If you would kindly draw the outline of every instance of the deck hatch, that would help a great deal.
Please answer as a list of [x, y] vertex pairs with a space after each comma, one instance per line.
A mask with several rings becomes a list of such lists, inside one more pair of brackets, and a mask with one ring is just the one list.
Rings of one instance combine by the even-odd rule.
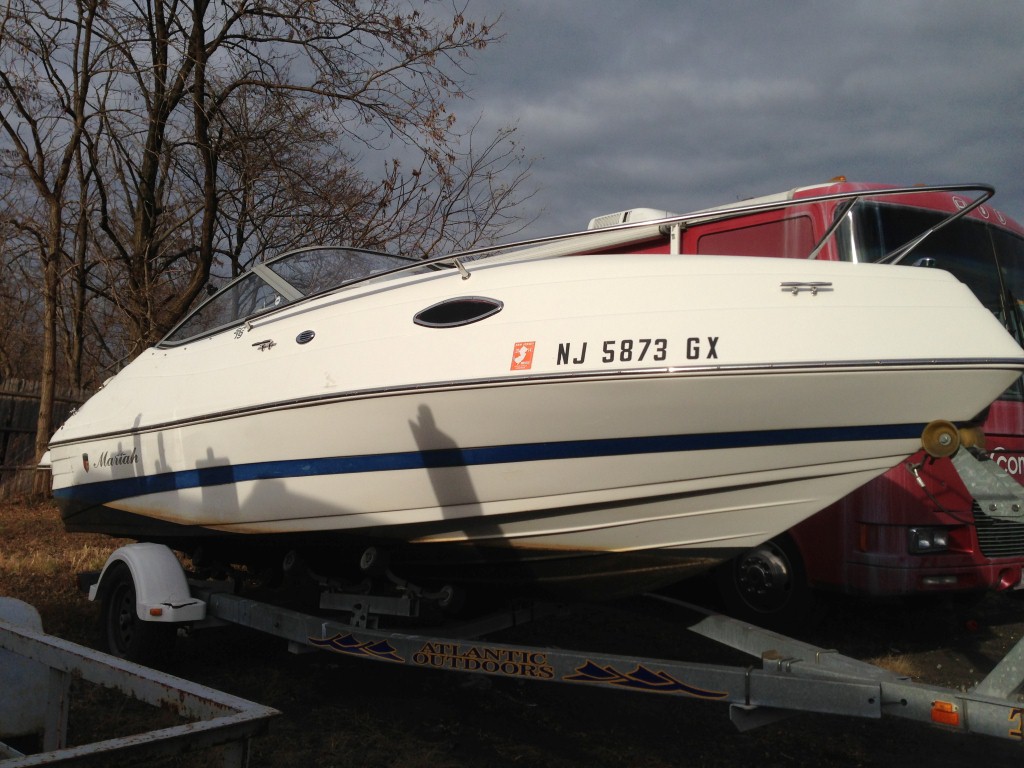
[[419, 325], [432, 328], [449, 328], [461, 326], [480, 321], [501, 311], [503, 307], [503, 302], [485, 297], [471, 296], [448, 299], [433, 305], [421, 311], [414, 316], [414, 322]]

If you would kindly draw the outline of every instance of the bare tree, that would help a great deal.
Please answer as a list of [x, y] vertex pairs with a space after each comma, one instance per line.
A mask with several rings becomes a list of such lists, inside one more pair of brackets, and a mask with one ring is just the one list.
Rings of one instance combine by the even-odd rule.
[[[5, 0], [0, 15], [0, 174], [15, 192], [0, 199], [0, 221], [18, 242], [23, 274], [32, 278], [43, 301], [41, 374], [44, 397], [36, 442], [41, 454], [53, 427], [49, 422], [59, 343], [73, 383], [85, 382], [89, 355], [108, 361], [133, 356], [162, 335], [202, 292], [216, 263], [232, 274], [261, 255], [312, 240], [341, 241], [420, 253], [479, 242], [515, 228], [510, 214], [522, 199], [529, 168], [509, 129], [484, 139], [457, 126], [448, 104], [462, 97], [463, 63], [498, 38], [489, 24], [468, 20], [461, 0], [417, 6], [397, 0], [350, 1], [258, 0], [131, 3], [126, 0]], [[380, 180], [367, 177], [365, 155], [388, 154]]]
[[377, 192], [378, 215], [366, 220], [365, 229], [361, 236], [370, 242], [381, 241], [394, 243], [400, 252], [427, 257], [440, 251], [466, 249], [512, 235], [531, 222], [516, 218], [517, 208], [532, 195], [524, 189], [528, 178], [530, 165], [521, 148], [513, 139], [515, 127], [506, 127], [480, 145], [475, 125], [463, 136], [460, 144], [451, 146], [448, 165], [441, 170], [425, 159], [408, 173], [404, 173], [399, 163], [394, 160]]
[[38, 303], [35, 299], [35, 286], [38, 281], [32, 271], [36, 265], [35, 256], [37, 250], [26, 236], [15, 228], [14, 222], [0, 218], [0, 327], [4, 330], [0, 338], [0, 381], [7, 378], [38, 379], [39, 358], [34, 352], [38, 342], [34, 331], [41, 325]]
[[[329, 221], [352, 219], [356, 226], [334, 228], [370, 234], [365, 222], [423, 183], [389, 176], [382, 184], [370, 184], [354, 172], [350, 151], [338, 147], [378, 150], [397, 144], [415, 153], [424, 173], [449, 192], [457, 187], [460, 134], [446, 103], [461, 96], [462, 58], [494, 41], [490, 25], [470, 22], [456, 6], [443, 18], [393, 0], [362, 4], [339, 0], [311, 3], [294, 0], [244, 0], [229, 6], [199, 0], [188, 6], [155, 2], [144, 9], [104, 7], [104, 33], [113, 71], [125, 73], [105, 98], [98, 181], [105, 201], [99, 223], [111, 261], [108, 297], [121, 305], [135, 351], [159, 338], [204, 288], [218, 252], [237, 265], [245, 226], [274, 222], [273, 216], [253, 217], [252, 183], [256, 181], [266, 204], [292, 194], [287, 206], [314, 205], [319, 215], [292, 220], [290, 239], [296, 238], [301, 220], [324, 232]], [[230, 205], [235, 230], [228, 243], [222, 205]], [[304, 156], [281, 149], [290, 138], [308, 150]], [[321, 163], [315, 190], [308, 182], [313, 158]], [[264, 159], [259, 178], [245, 156]], [[266, 129], [267, 114], [280, 120], [277, 131]], [[390, 208], [401, 215], [413, 207]]]
[[[57, 3], [37, 4], [8, 0], [0, 24], [0, 130], [4, 134], [3, 157], [12, 168], [5, 174], [15, 182], [22, 181], [33, 189], [38, 206], [28, 206], [30, 215], [7, 206], [3, 216], [25, 232], [32, 232], [37, 243], [41, 278], [39, 283], [43, 306], [40, 404], [36, 440], [37, 457], [44, 453], [52, 427], [52, 412], [56, 383], [58, 289], [63, 252], [67, 189], [88, 117], [87, 97], [94, 68], [92, 38], [98, 3], [93, 0], [78, 0], [74, 6]], [[67, 34], [67, 19], [61, 14], [70, 9], [72, 13], [71, 34]]]
[[222, 109], [224, 134], [219, 146], [222, 192], [217, 259], [225, 265], [219, 277], [234, 277], [257, 260], [312, 242], [338, 242], [380, 247], [384, 243], [359, 241], [362, 223], [376, 214], [376, 187], [357, 171], [354, 159], [341, 148], [337, 132], [303, 105], [295, 105], [287, 92], [276, 92], [261, 100], [250, 98], [241, 91]]
[[254, 106], [242, 100], [227, 118], [233, 140], [223, 142], [220, 153], [222, 178], [229, 179], [222, 200], [224, 230], [218, 238], [232, 277], [257, 259], [312, 242], [346, 244], [379, 249], [388, 247], [405, 254], [423, 256], [463, 248], [510, 235], [527, 223], [514, 217], [517, 207], [531, 196], [525, 188], [531, 165], [513, 138], [514, 128], [503, 129], [479, 146], [476, 125], [450, 141], [446, 166], [441, 170], [426, 156], [417, 157], [417, 165], [408, 170], [397, 158], [384, 162], [378, 182], [354, 170], [355, 160], [337, 146], [340, 140], [333, 128], [311, 119], [309, 113], [289, 111], [290, 104]]

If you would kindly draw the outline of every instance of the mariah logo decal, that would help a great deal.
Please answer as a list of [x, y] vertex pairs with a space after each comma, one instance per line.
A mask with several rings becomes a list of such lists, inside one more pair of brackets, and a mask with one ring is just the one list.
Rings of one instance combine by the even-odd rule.
[[532, 364], [535, 345], [534, 341], [517, 342], [514, 346], [510, 370], [528, 370], [532, 368]]
[[[92, 465], [98, 467], [110, 467], [132, 465], [139, 464], [139, 458], [137, 449], [133, 449], [131, 452], [119, 451], [113, 452], [103, 451]], [[88, 453], [83, 453], [82, 456], [83, 468], [88, 473], [91, 467], [90, 458]]]

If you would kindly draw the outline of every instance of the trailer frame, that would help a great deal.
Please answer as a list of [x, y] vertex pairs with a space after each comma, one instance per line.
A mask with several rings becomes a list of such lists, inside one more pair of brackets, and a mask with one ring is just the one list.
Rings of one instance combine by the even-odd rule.
[[[758, 662], [744, 666], [587, 652], [484, 640], [489, 633], [534, 621], [558, 610], [557, 604], [527, 603], [461, 623], [449, 622], [426, 633], [379, 628], [381, 614], [417, 615], [416, 598], [396, 609], [393, 596], [376, 601], [372, 595], [324, 593], [323, 602], [331, 607], [346, 606], [343, 616], [309, 613], [236, 594], [237, 582], [188, 579], [190, 611], [204, 614], [187, 625], [193, 630], [226, 624], [246, 627], [287, 640], [291, 652], [322, 651], [381, 663], [608, 689], [650, 693], [728, 704], [731, 722], [744, 731], [800, 713], [820, 713], [870, 719], [892, 716], [930, 724], [943, 729], [1024, 742], [1024, 700], [1018, 694], [1024, 682], [1024, 637], [978, 685], [965, 691], [916, 682], [877, 666], [669, 598], [658, 598], [699, 614], [689, 631], [754, 657]], [[150, 581], [136, 591], [157, 601], [137, 608], [141, 620], [163, 619], [154, 574], [167, 572], [145, 567], [147, 555], [121, 550], [153, 545], [129, 545], [110, 556], [104, 575], [115, 563], [134, 562], [137, 578]], [[171, 578], [170, 590], [180, 606], [183, 572]], [[89, 592], [94, 599], [102, 592], [102, 576]], [[157, 555], [166, 564], [166, 553]]]
[[[40, 740], [42, 751], [26, 755], [0, 740], [0, 767], [102, 765], [115, 760], [120, 765], [179, 755], [192, 750], [218, 748], [224, 768], [242, 768], [249, 763], [251, 739], [266, 730], [268, 720], [280, 713], [275, 709], [67, 641], [22, 624], [13, 623], [0, 616], [0, 648], [14, 656], [6, 659], [6, 663], [39, 666], [45, 679], [43, 726]], [[189, 722], [146, 732], [77, 745], [67, 744], [68, 717], [71, 701], [71, 681], [76, 678], [117, 691], [154, 707], [169, 709]]]

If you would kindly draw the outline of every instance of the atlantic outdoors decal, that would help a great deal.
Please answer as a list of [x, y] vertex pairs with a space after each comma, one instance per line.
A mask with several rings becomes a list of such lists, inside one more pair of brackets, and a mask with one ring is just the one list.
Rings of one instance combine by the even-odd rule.
[[554, 668], [549, 664], [545, 653], [529, 649], [492, 648], [472, 645], [466, 646], [457, 643], [437, 642], [426, 642], [412, 657], [412, 663], [422, 666], [472, 672], [482, 672], [510, 677], [527, 678], [553, 679], [555, 675]]
[[[597, 362], [602, 364], [657, 363], [668, 361], [670, 342], [665, 338], [625, 338], [606, 340], [596, 343], [584, 342], [559, 342], [557, 352], [556, 365], [582, 365], [588, 362], [588, 355], [591, 362]], [[692, 336], [675, 342], [671, 345], [675, 354], [678, 347], [682, 347], [682, 354], [686, 360], [717, 360], [719, 356], [718, 350], [719, 336]]]
[[563, 681], [593, 683], [649, 692], [680, 693], [703, 699], [721, 699], [727, 696], [727, 692], [708, 690], [685, 684], [663, 671], [655, 672], [640, 664], [631, 672], [624, 673], [610, 666], [601, 666], [589, 661], [576, 670], [576, 674], [564, 677]]
[[528, 370], [532, 368], [533, 357], [536, 341], [524, 341], [522, 342], [516, 342], [514, 345], [510, 370]]
[[525, 648], [500, 648], [444, 642], [424, 642], [407, 660], [386, 640], [376, 640], [362, 641], [353, 635], [339, 633], [328, 639], [309, 638], [310, 645], [333, 652], [377, 660], [412, 664], [424, 667], [447, 669], [469, 672], [480, 672], [517, 678], [554, 679], [555, 671], [544, 652]]

